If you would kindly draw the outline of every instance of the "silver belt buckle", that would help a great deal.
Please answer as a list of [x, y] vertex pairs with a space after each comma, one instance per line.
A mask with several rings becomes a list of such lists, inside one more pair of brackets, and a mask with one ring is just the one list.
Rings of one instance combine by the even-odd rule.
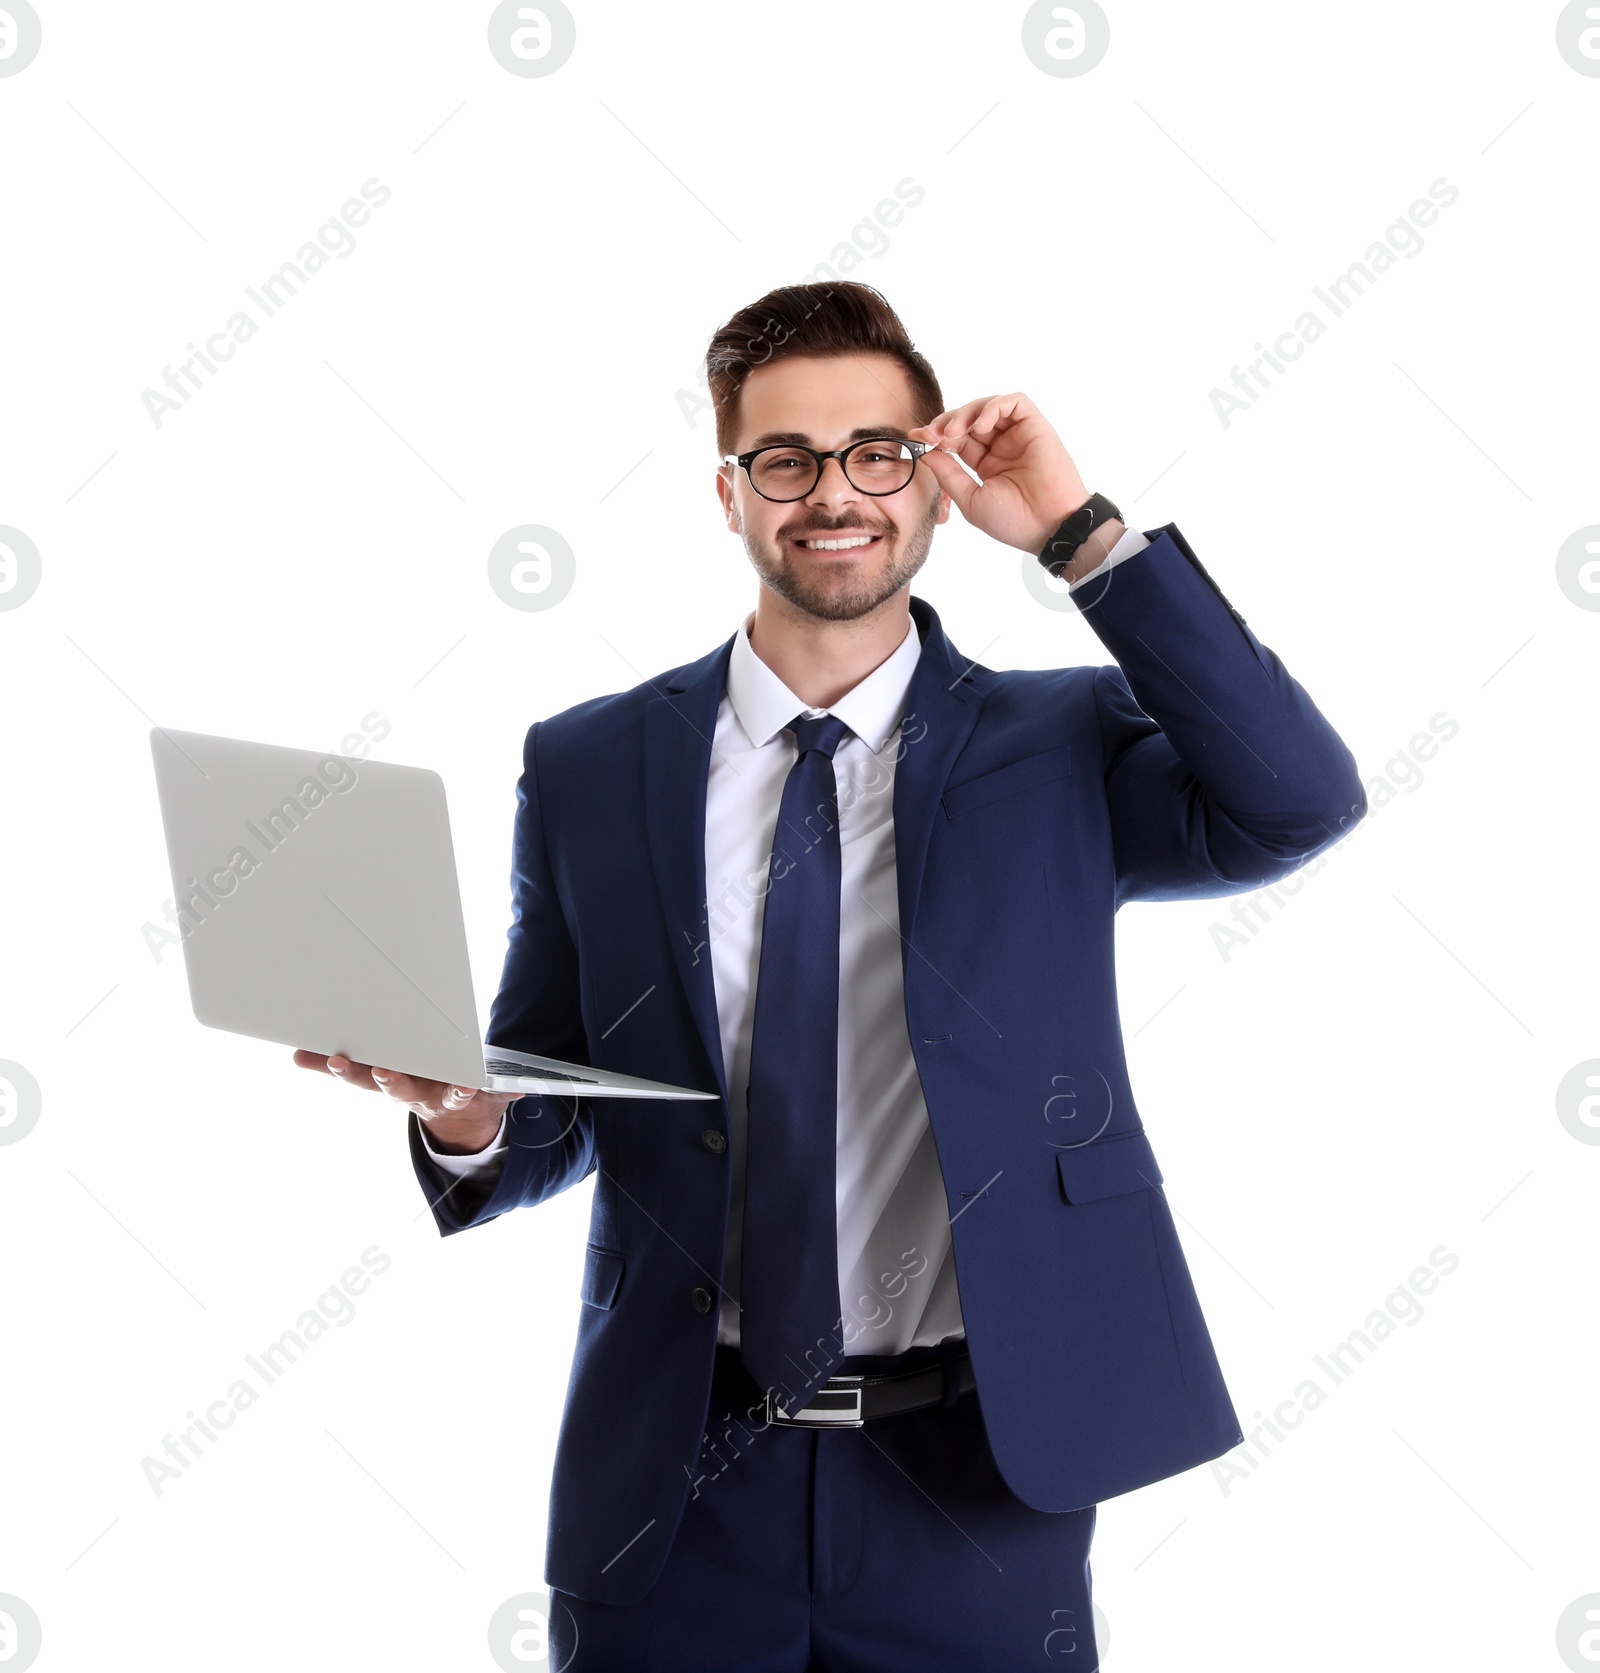
[[862, 1381], [858, 1378], [830, 1379], [813, 1392], [811, 1404], [792, 1414], [785, 1413], [770, 1390], [765, 1395], [765, 1415], [769, 1423], [784, 1426], [812, 1428], [861, 1427], [865, 1422], [862, 1412]]

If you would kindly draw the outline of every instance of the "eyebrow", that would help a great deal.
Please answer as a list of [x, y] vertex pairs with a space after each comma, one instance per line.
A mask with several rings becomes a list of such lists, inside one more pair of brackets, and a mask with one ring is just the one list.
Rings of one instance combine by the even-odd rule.
[[[908, 434], [903, 428], [892, 424], [857, 427], [848, 434], [846, 445], [862, 440], [880, 437], [908, 440]], [[755, 439], [747, 451], [774, 445], [811, 445], [811, 439], [808, 434], [800, 432], [767, 432]]]

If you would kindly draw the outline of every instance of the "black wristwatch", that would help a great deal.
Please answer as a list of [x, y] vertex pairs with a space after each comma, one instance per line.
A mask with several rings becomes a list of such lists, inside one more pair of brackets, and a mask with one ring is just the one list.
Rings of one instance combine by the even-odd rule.
[[1109, 521], [1123, 519], [1120, 510], [1104, 495], [1093, 493], [1088, 500], [1064, 520], [1039, 555], [1039, 561], [1053, 577], [1057, 577], [1094, 530]]

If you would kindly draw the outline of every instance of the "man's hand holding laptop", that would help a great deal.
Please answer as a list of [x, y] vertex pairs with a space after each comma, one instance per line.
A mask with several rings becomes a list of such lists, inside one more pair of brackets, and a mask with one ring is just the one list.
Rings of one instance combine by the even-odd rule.
[[298, 1067], [327, 1073], [349, 1085], [380, 1092], [404, 1107], [414, 1109], [427, 1128], [433, 1147], [445, 1154], [466, 1154], [481, 1151], [496, 1137], [505, 1108], [521, 1094], [469, 1089], [358, 1063], [340, 1054], [329, 1056], [296, 1049], [293, 1060]]
[[483, 1042], [478, 1018], [443, 782], [430, 770], [154, 726], [151, 745], [192, 1008], [200, 1023], [295, 1048], [295, 1064], [379, 1093], [418, 1113], [437, 1151], [473, 1155], [493, 1142], [509, 1104], [522, 1096], [557, 1098], [577, 1117], [594, 1098], [655, 1101], [718, 1100], [719, 1093]]

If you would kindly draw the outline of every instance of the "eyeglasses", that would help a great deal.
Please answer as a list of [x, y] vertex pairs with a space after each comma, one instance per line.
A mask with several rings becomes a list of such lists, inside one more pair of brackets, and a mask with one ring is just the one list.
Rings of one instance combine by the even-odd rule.
[[933, 449], [932, 445], [888, 436], [861, 440], [844, 449], [824, 452], [799, 444], [772, 445], [739, 455], [723, 455], [722, 463], [744, 469], [754, 490], [763, 498], [781, 503], [801, 500], [814, 490], [828, 459], [838, 459], [847, 481], [860, 492], [877, 497], [894, 494], [910, 483], [919, 458]]

